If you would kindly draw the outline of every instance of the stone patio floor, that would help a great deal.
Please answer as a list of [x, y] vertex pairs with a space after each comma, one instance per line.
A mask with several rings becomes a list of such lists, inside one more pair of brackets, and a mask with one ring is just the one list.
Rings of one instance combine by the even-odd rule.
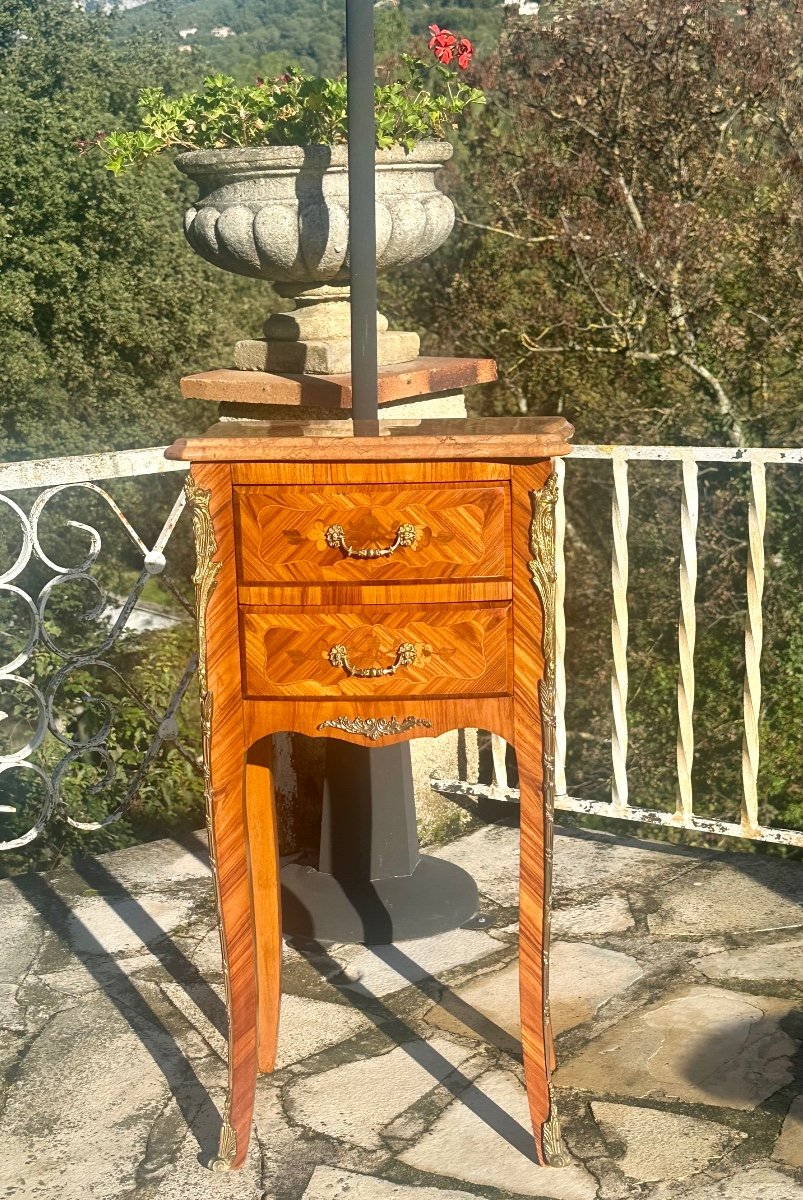
[[541, 1169], [533, 1162], [519, 1058], [516, 965], [517, 830], [492, 824], [435, 851], [473, 872], [495, 926], [372, 950], [348, 945], [303, 954], [286, 947], [279, 1070], [257, 1083], [256, 1126], [248, 1166], [238, 1174], [213, 1175], [202, 1166], [215, 1149], [226, 1076], [221, 964], [207, 861], [201, 837], [186, 845], [165, 841], [92, 859], [51, 879], [29, 876], [0, 884], [0, 1048], [5, 1084], [0, 1096], [0, 1197], [39, 1200], [255, 1200], [511, 1200], [534, 1196], [559, 1200], [803, 1200], [803, 865], [766, 856], [688, 850], [567, 830], [557, 836], [551, 987], [559, 1066], [555, 1081], [572, 1167]]

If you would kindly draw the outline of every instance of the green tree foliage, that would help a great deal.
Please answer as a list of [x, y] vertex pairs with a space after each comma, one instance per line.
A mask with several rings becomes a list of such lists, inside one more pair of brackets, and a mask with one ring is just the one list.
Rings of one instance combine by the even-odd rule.
[[[255, 75], [271, 77], [293, 66], [322, 75], [337, 75], [345, 66], [345, 0], [176, 0], [169, 4], [156, 0], [125, 14], [124, 25], [131, 28], [149, 28], [164, 20], [178, 43], [180, 30], [197, 29], [182, 41], [193, 48], [187, 59], [199, 52], [213, 63], [215, 69], [247, 83]], [[498, 0], [458, 0], [450, 4], [433, 4], [425, 0], [399, 0], [399, 4], [379, 4], [375, 12], [377, 53], [379, 58], [406, 48], [410, 37], [418, 39], [419, 46], [432, 22], [474, 40], [483, 54], [490, 53], [497, 41], [501, 23], [501, 5]], [[223, 38], [213, 36], [212, 29], [230, 29], [232, 34]]]
[[[654, 439], [770, 442], [801, 437], [799, 387], [803, 350], [803, 15], [781, 0], [738, 14], [730, 5], [703, 0], [606, 0], [590, 5], [566, 1], [554, 7], [555, 21], [511, 21], [499, 52], [486, 66], [492, 100], [459, 164], [454, 186], [468, 236], [448, 249], [458, 270], [443, 272], [443, 259], [429, 267], [452, 277], [450, 303], [435, 295], [430, 306], [449, 316], [451, 334], [492, 341], [505, 364], [505, 392], [519, 408], [533, 395], [552, 409], [559, 404], [583, 421], [587, 436], [603, 436], [613, 413], [631, 426], [628, 435]], [[621, 402], [634, 388], [642, 399], [638, 406]], [[427, 283], [410, 300], [418, 305]]]
[[[464, 138], [448, 180], [459, 210], [458, 229], [440, 253], [400, 279], [384, 280], [383, 311], [427, 331], [427, 350], [488, 354], [499, 359], [501, 382], [476, 398], [488, 412], [563, 412], [575, 423], [579, 442], [798, 445], [803, 431], [803, 16], [783, 0], [743, 8], [702, 0], [603, 0], [592, 5], [562, 0], [543, 19], [511, 21], [497, 55], [485, 64], [486, 109]], [[645, 466], [630, 468], [630, 776], [633, 802], [674, 812], [677, 663], [679, 471]], [[701, 469], [695, 772], [698, 811], [739, 821], [747, 508], [746, 469]], [[569, 776], [574, 794], [604, 799], [610, 789], [610, 467], [569, 466], [568, 582]], [[799, 773], [803, 688], [801, 669], [803, 518], [798, 473], [770, 471], [760, 791], [763, 820], [803, 828]]]
[[175, 55], [171, 42], [159, 31], [121, 36], [119, 17], [82, 12], [69, 0], [3, 0], [0, 12], [0, 385], [4, 396], [0, 426], [0, 457], [12, 458], [158, 443], [191, 426], [202, 427], [209, 414], [181, 403], [176, 384], [181, 372], [226, 362], [227, 347], [246, 330], [257, 328], [261, 313], [257, 285], [213, 269], [187, 250], [181, 230], [182, 211], [190, 197], [189, 184], [165, 161], [145, 176], [119, 184], [98, 161], [78, 155], [76, 142], [99, 129], [137, 121], [137, 92], [143, 80], [177, 89], [185, 85], [184, 60]]

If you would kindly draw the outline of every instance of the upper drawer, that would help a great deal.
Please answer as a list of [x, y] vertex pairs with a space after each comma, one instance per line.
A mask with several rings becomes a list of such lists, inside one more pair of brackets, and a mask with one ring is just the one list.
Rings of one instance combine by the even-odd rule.
[[[508, 578], [510, 569], [509, 495], [506, 483], [445, 485], [365, 485], [357, 487], [241, 487], [234, 490], [238, 527], [238, 578], [241, 585], [323, 583], [327, 582], [378, 583], [389, 581], [433, 582], [440, 580], [483, 580]], [[366, 556], [365, 551], [386, 552]]]

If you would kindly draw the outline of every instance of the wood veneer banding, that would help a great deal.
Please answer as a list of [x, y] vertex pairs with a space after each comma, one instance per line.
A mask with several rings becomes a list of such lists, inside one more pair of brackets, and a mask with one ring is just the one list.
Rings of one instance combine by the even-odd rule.
[[529, 418], [491, 418], [436, 420], [380, 420], [376, 422], [256, 422], [246, 425], [223, 422], [211, 427], [204, 435], [177, 440], [166, 452], [167, 458], [192, 461], [263, 462], [392, 462], [396, 461], [535, 460], [569, 453], [573, 428], [563, 417], [533, 417]]

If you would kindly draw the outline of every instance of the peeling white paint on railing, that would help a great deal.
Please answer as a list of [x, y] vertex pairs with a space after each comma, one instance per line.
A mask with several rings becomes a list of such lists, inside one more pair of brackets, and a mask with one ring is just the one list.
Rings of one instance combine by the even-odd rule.
[[[758, 775], [760, 758], [761, 657], [763, 637], [764, 539], [766, 520], [766, 466], [803, 464], [803, 448], [760, 448], [584, 445], [574, 447], [568, 461], [556, 465], [562, 480], [570, 479], [582, 460], [610, 461], [613, 475], [612, 528], [612, 582], [613, 588], [612, 643], [614, 664], [612, 674], [612, 799], [607, 802], [569, 795], [565, 782], [566, 745], [565, 692], [559, 694], [556, 709], [556, 779], [563, 783], [556, 788], [556, 809], [738, 838], [803, 847], [803, 831], [766, 827], [759, 823]], [[628, 629], [627, 597], [628, 577], [627, 532], [629, 505], [627, 465], [631, 462], [678, 462], [682, 469], [678, 693], [677, 771], [678, 801], [674, 814], [632, 804], [628, 794], [627, 767], [627, 651]], [[698, 498], [698, 466], [701, 462], [750, 466], [751, 491], [748, 515], [747, 601], [745, 632], [744, 724], [742, 760], [743, 793], [740, 823], [695, 815], [692, 782], [694, 747], [694, 721]], [[491, 784], [440, 781], [434, 785], [440, 792], [518, 799], [518, 790], [507, 787], [507, 774], [498, 773]], [[558, 550], [562, 555], [565, 524], [563, 486], [561, 490]], [[558, 626], [565, 633], [565, 619], [560, 592]], [[564, 655], [565, 640], [558, 639], [559, 654]], [[505, 761], [498, 747], [494, 760]]]
[[566, 772], [565, 768], [567, 747], [565, 714], [567, 687], [565, 664], [566, 636], [565, 602], [566, 584], [565, 555], [566, 520], [565, 495], [565, 459], [559, 458], [554, 461], [558, 484], [558, 497], [555, 510], [555, 551], [556, 585], [555, 637], [556, 657], [556, 727], [555, 784], [556, 796], [564, 796], [567, 792]]
[[164, 459], [165, 446], [132, 450], [126, 450], [87, 455], [45, 459], [13, 461], [0, 464], [0, 492], [41, 488], [49, 486], [91, 482], [188, 470], [188, 463]]

